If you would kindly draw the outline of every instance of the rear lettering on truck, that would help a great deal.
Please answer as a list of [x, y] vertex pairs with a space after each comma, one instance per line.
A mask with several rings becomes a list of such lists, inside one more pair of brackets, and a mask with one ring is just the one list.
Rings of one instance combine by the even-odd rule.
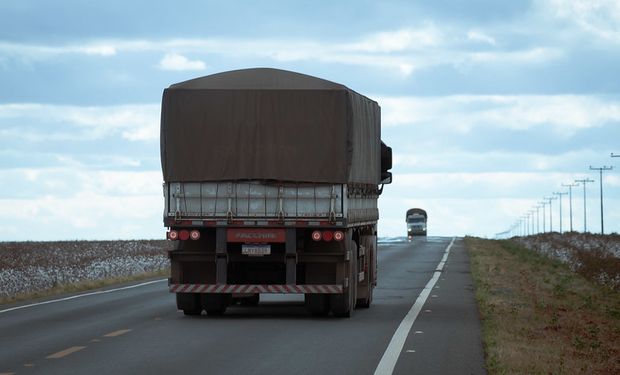
[[237, 228], [227, 229], [227, 242], [242, 243], [285, 243], [285, 229], [255, 229]]

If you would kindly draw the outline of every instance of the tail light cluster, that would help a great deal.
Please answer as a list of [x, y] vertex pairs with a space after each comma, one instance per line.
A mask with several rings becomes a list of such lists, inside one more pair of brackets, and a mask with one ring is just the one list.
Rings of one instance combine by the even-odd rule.
[[313, 231], [311, 236], [314, 241], [320, 241], [322, 240], [328, 242], [333, 240], [338, 241], [342, 241], [344, 238], [344, 233], [341, 231], [331, 231], [327, 230], [323, 231], [322, 231], [317, 230]]
[[200, 237], [200, 232], [197, 230], [188, 230], [184, 229], [180, 230], [171, 229], [167, 234], [167, 238], [170, 240], [187, 240], [189, 239], [194, 240], [198, 240]]

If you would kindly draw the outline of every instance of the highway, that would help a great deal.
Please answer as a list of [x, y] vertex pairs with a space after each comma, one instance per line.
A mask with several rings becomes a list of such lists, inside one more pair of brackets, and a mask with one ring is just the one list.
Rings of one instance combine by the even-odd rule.
[[468, 258], [461, 238], [428, 237], [406, 242], [381, 243], [379, 247], [378, 284], [371, 309], [357, 309], [352, 318], [316, 317], [308, 314], [303, 305], [303, 295], [263, 295], [257, 307], [233, 306], [222, 317], [188, 317], [176, 310], [174, 295], [168, 294], [166, 280], [122, 286], [62, 300], [55, 299], [0, 306], [0, 375], [45, 374], [332, 374], [485, 374], [479, 319], [474, 297]]

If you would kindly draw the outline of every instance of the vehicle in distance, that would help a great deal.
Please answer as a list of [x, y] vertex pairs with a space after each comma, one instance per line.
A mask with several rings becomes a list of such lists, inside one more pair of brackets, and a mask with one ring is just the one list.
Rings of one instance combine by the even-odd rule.
[[414, 236], [427, 236], [427, 212], [420, 208], [411, 208], [406, 213], [407, 235], [410, 240]]
[[381, 141], [380, 108], [376, 102], [337, 83], [289, 71], [263, 68], [224, 72], [171, 85], [163, 92], [161, 122], [161, 155], [165, 204], [164, 224], [168, 229], [167, 238], [177, 242], [175, 250], [169, 252], [171, 267], [169, 290], [176, 294], [177, 307], [187, 315], [222, 314], [231, 303], [257, 304], [262, 293], [304, 293], [307, 310], [316, 315], [332, 314], [348, 317], [355, 307], [369, 307], [376, 283], [378, 199], [384, 184], [391, 183], [392, 150]]

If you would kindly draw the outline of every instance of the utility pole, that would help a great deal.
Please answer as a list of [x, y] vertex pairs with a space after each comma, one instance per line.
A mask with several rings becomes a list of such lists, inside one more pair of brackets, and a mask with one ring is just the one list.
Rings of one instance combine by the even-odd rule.
[[592, 170], [597, 170], [599, 171], [600, 179], [600, 202], [601, 224], [601, 234], [604, 234], [604, 230], [603, 207], [603, 194], [602, 175], [603, 171], [612, 170], [613, 168], [612, 166], [606, 167], [608, 166], [597, 167], [597, 168], [590, 166], [589, 169]]
[[553, 192], [553, 195], [555, 195], [558, 197], [559, 201], [559, 205], [560, 209], [559, 208], [560, 218], [560, 234], [563, 232], [562, 227], [562, 195], [565, 195], [569, 193], [565, 192]]
[[542, 207], [538, 205], [536, 207], [536, 231], [538, 235], [540, 232], [540, 222], [539, 209]]
[[546, 231], [546, 203], [547, 202], [543, 201], [538, 203], [542, 204], [543, 212], [543, 233], [547, 232]]
[[550, 197], [549, 197], [544, 199], [548, 200], [549, 205], [550, 217], [550, 232], [553, 232], [552, 219], [552, 201], [558, 198]]
[[588, 232], [587, 231], [587, 225], [586, 204], [586, 187], [587, 183], [594, 182], [594, 180], [591, 180], [587, 178], [585, 179], [577, 180], [573, 180], [577, 183], [581, 183], [583, 186], [583, 212], [584, 218], [583, 223], [584, 221], [584, 233]]
[[569, 189], [569, 201], [570, 221], [570, 231], [573, 232], [573, 224], [572, 197], [572, 187], [575, 187], [579, 185], [575, 183], [576, 184], [562, 184], [563, 187], [568, 187]]

